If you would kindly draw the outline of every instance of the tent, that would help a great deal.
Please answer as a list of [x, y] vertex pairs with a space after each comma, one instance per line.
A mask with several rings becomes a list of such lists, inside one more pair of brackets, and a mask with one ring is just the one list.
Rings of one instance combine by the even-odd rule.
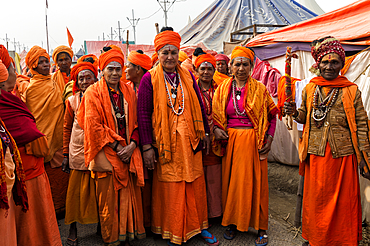
[[[318, 16], [318, 15], [302, 5], [293, 0], [216, 0], [194, 20], [179, 32], [182, 38], [182, 45], [194, 45], [203, 42], [207, 48], [220, 52], [223, 50], [223, 41], [229, 41], [231, 32], [256, 24], [285, 25], [289, 25]], [[259, 27], [257, 32], [264, 32], [276, 29], [271, 27]], [[237, 37], [240, 39], [245, 39], [246, 35]]]
[[[368, 14], [370, 10], [370, 0], [361, 0], [347, 6], [311, 19], [289, 26], [276, 30], [261, 34], [250, 40], [247, 45], [255, 50], [256, 56], [271, 67], [277, 70], [284, 76], [286, 47], [291, 46], [293, 50], [300, 58], [292, 60], [292, 77], [309, 80], [314, 75], [309, 72], [309, 69], [314, 62], [310, 52], [310, 42], [315, 39], [327, 36], [333, 36], [339, 39], [344, 45], [347, 55], [351, 55], [367, 48], [370, 43], [370, 15]], [[275, 139], [269, 156], [269, 160], [291, 165], [298, 165], [299, 161], [298, 154], [298, 150], [299, 134], [298, 129], [302, 129], [301, 125], [294, 124], [294, 131], [288, 131], [284, 121], [278, 121], [275, 135]], [[362, 92], [362, 97], [365, 109], [370, 116], [370, 50], [365, 50], [355, 57], [349, 69], [345, 75], [349, 80], [357, 84]], [[304, 86], [303, 82], [296, 85], [296, 101], [299, 101], [300, 92]]]

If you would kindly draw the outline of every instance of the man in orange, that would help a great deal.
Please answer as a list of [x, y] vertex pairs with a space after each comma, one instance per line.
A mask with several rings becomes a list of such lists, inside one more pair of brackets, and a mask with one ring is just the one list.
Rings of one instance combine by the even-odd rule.
[[57, 66], [57, 71], [52, 75], [52, 79], [57, 82], [63, 94], [62, 93], [63, 98], [63, 102], [70, 96], [73, 94], [72, 91], [72, 85], [70, 72], [72, 63], [73, 53], [72, 49], [66, 46], [62, 45], [54, 49], [52, 56], [52, 58], [54, 62]]
[[126, 66], [125, 72], [126, 74], [126, 78], [129, 82], [127, 83], [132, 86], [137, 96], [140, 83], [142, 77], [147, 71], [151, 69], [152, 65], [152, 62], [150, 57], [145, 54], [144, 54], [142, 50], [137, 50], [139, 51], [134, 51], [130, 52]]
[[[15, 212], [17, 239], [18, 245], [28, 245], [32, 246], [39, 245], [61, 245], [60, 236], [53, 203], [49, 181], [44, 168], [44, 156], [48, 156], [49, 150], [46, 137], [37, 129], [34, 117], [20, 98], [8, 92], [3, 91], [0, 96], [0, 116], [14, 139], [18, 148], [22, 162], [25, 175], [25, 180], [30, 208], [28, 212], [24, 213], [20, 207], [16, 207]], [[9, 82], [14, 84], [15, 76], [12, 81]]]
[[370, 179], [369, 164], [369, 151], [370, 153], [368, 118], [362, 102], [361, 93], [356, 84], [352, 83], [346, 77], [338, 75], [345, 62], [345, 52], [339, 41], [333, 37], [329, 36], [318, 40], [314, 40], [311, 44], [311, 53], [316, 62], [309, 71], [317, 74], [303, 90], [301, 107], [297, 110], [294, 103], [285, 102], [284, 107], [286, 114], [291, 115], [298, 123], [305, 124], [302, 138], [299, 146], [300, 168], [300, 174], [305, 177], [304, 182], [302, 222], [302, 235], [307, 241], [303, 245], [321, 246], [328, 245], [357, 246], [362, 237], [362, 218], [358, 171], [365, 178]]
[[215, 56], [216, 60], [216, 70], [213, 78], [218, 85], [219, 85], [224, 81], [229, 78], [229, 67], [228, 65], [230, 60], [226, 55], [222, 54], [218, 54]]
[[0, 45], [0, 59], [6, 67], [8, 71], [8, 78], [5, 82], [4, 85], [3, 90], [8, 91], [12, 91], [15, 86], [16, 77], [17, 75], [16, 74], [15, 65], [13, 60], [9, 55], [8, 50], [2, 45]]
[[98, 210], [102, 236], [105, 243], [111, 245], [116, 245], [133, 240], [135, 236], [140, 239], [145, 237], [145, 230], [143, 224], [142, 204], [140, 187], [144, 185], [142, 157], [138, 146], [139, 140], [136, 109], [137, 100], [134, 91], [125, 83], [121, 80], [124, 64], [124, 57], [118, 50], [112, 49], [100, 55], [99, 66], [104, 76], [99, 81], [88, 88], [84, 95], [77, 114], [78, 123], [84, 131], [84, 153], [85, 165], [90, 170], [95, 181]]
[[159, 64], [144, 75], [141, 81], [138, 100], [138, 115], [140, 136], [143, 147], [144, 164], [149, 170], [153, 170], [152, 221], [152, 231], [157, 234], [161, 234], [163, 238], [169, 240], [168, 245], [180, 245], [199, 233], [209, 245], [219, 245], [218, 240], [206, 230], [208, 224], [205, 181], [204, 177], [201, 151], [204, 147], [208, 154], [210, 146], [209, 128], [198, 87], [194, 78], [188, 70], [182, 68], [178, 63], [178, 56], [181, 39], [179, 34], [168, 28], [157, 35], [154, 41], [159, 60]]
[[62, 92], [57, 82], [53, 80], [50, 74], [50, 59], [46, 50], [38, 46], [33, 46], [27, 54], [25, 61], [33, 76], [30, 81], [30, 84], [24, 94], [23, 100], [35, 118], [37, 127], [47, 138], [50, 153], [44, 159], [45, 165], [45, 169], [48, 175], [52, 193], [55, 209], [57, 211], [63, 210], [65, 206], [65, 201], [69, 175], [62, 171], [61, 166], [63, 159], [63, 133], [64, 111], [64, 105], [62, 99]]

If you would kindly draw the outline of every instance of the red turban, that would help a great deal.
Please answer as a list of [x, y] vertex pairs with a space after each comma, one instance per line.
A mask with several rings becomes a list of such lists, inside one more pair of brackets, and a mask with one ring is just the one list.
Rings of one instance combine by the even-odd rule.
[[154, 42], [154, 45], [157, 53], [162, 47], [163, 47], [166, 45], [172, 45], [180, 49], [181, 36], [176, 32], [172, 31], [164, 31], [156, 35]]
[[337, 53], [342, 61], [343, 67], [345, 63], [345, 51], [340, 43], [340, 41], [335, 38], [331, 36], [330, 36], [325, 38], [320, 42], [316, 42], [311, 48], [311, 53], [316, 62], [310, 69], [310, 71], [318, 75], [320, 74], [320, 72], [318, 68], [318, 66], [324, 56], [330, 53]]
[[74, 81], [73, 88], [72, 87], [73, 94], [79, 90], [77, 83], [78, 85], [78, 73], [84, 70], [89, 70], [94, 74], [95, 78], [96, 78], [98, 74], [97, 67], [92, 64], [93, 63], [87, 62], [80, 62], [71, 68], [71, 80], [73, 80]]
[[123, 70], [124, 66], [124, 58], [123, 53], [115, 49], [112, 49], [108, 51], [100, 55], [99, 60], [99, 67], [101, 70], [105, 70], [104, 69], [110, 62], [115, 61], [121, 64]]
[[147, 70], [151, 69], [152, 65], [152, 61], [150, 57], [144, 54], [141, 54], [135, 51], [131, 51], [128, 57], [128, 61], [133, 64], [140, 66], [145, 69]]
[[2, 63], [6, 66], [7, 70], [12, 62], [15, 69], [15, 65], [13, 60], [10, 56], [7, 49], [2, 45], [0, 45], [0, 58], [2, 61]]
[[218, 54], [215, 56], [217, 62], [218, 61], [226, 61], [226, 64], [229, 64], [230, 60], [229, 57], [223, 54]]
[[213, 55], [207, 54], [201, 54], [203, 55], [199, 55], [195, 60], [194, 64], [197, 69], [202, 63], [207, 62], [211, 63], [215, 69], [216, 65], [216, 59]]
[[1, 59], [0, 62], [0, 83], [3, 82], [5, 82], [8, 78], [8, 72], [6, 67], [3, 63]]
[[59, 54], [63, 52], [67, 53], [70, 57], [72, 60], [73, 56], [73, 52], [71, 48], [67, 46], [61, 45], [54, 49], [52, 56], [52, 58], [55, 64], [57, 63], [57, 59], [58, 55]]
[[93, 65], [97, 67], [98, 67], [98, 58], [93, 54], [87, 54], [89, 55], [85, 55], [81, 57], [77, 60], [77, 63], [79, 63], [83, 62], [86, 58], [91, 57], [94, 61]]
[[231, 56], [231, 60], [238, 57], [244, 57], [248, 58], [252, 63], [254, 60], [254, 52], [251, 50], [245, 47], [241, 46], [236, 46], [233, 50]]
[[156, 51], [152, 56], [151, 59], [153, 67], [154, 65], [158, 60], [158, 55]]
[[46, 50], [36, 45], [32, 47], [27, 54], [25, 60], [26, 64], [29, 68], [30, 69], [32, 74], [38, 73], [33, 69], [37, 68], [39, 59], [42, 56], [46, 58], [50, 61], [50, 57]]

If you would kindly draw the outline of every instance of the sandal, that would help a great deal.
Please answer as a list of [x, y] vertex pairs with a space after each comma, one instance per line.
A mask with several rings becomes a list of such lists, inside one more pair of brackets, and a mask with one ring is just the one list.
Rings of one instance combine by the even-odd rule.
[[66, 245], [67, 244], [69, 246], [77, 246], [78, 244], [78, 238], [74, 239], [75, 240], [68, 238], [67, 239]]
[[[265, 233], [265, 234], [261, 236], [260, 231], [258, 231], [258, 236], [255, 242], [255, 245], [258, 246], [266, 246], [268, 243], [268, 235]], [[261, 239], [266, 239], [267, 241], [267, 242], [263, 243], [257, 243], [262, 241], [263, 240]]]
[[231, 240], [235, 238], [236, 234], [236, 228], [232, 228], [230, 225], [226, 230], [224, 234], [224, 238], [228, 240]]
[[219, 245], [219, 242], [214, 235], [211, 234], [211, 233], [204, 229], [204, 230], [201, 231], [201, 235], [204, 240], [207, 244], [211, 246], [215, 246]]

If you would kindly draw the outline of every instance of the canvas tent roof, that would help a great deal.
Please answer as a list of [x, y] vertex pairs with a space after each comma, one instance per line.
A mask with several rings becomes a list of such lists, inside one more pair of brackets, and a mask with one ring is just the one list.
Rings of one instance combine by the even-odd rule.
[[247, 43], [247, 46], [263, 46], [281, 42], [311, 42], [316, 39], [327, 36], [333, 36], [340, 40], [342, 44], [359, 45], [370, 45], [370, 0], [361, 0], [354, 3], [333, 11], [299, 23], [258, 35]]
[[[203, 42], [208, 48], [219, 52], [223, 50], [223, 41], [228, 41], [230, 37], [230, 33], [239, 29], [256, 24], [288, 25], [303, 21], [318, 15], [305, 7], [293, 0], [216, 0], [194, 20], [179, 32], [182, 38], [182, 45], [189, 45]], [[261, 26], [257, 31], [264, 32], [275, 29]], [[240, 36], [239, 39], [243, 39], [247, 36]]]

